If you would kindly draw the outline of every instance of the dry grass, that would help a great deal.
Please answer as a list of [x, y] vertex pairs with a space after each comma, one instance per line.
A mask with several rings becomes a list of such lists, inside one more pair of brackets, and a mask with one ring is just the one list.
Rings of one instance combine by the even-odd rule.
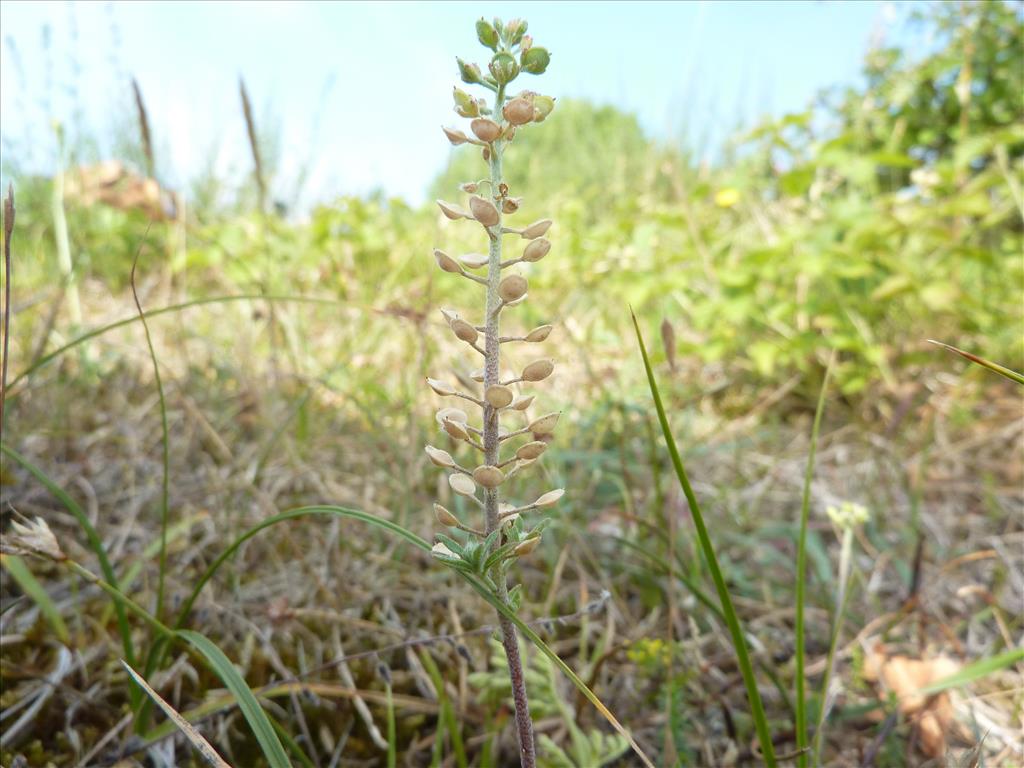
[[[443, 328], [415, 316], [344, 308], [240, 303], [205, 307], [152, 323], [167, 390], [171, 456], [169, 605], [178, 605], [204, 568], [238, 532], [277, 511], [308, 503], [342, 503], [393, 519], [429, 538], [432, 501], [445, 492], [420, 449], [433, 427], [429, 403], [419, 396], [421, 378], [454, 362], [438, 358]], [[837, 665], [842, 694], [826, 735], [829, 765], [921, 763], [911, 725], [862, 706], [879, 700], [861, 673], [864, 654], [879, 641], [913, 658], [943, 653], [968, 663], [1019, 643], [1024, 579], [1020, 397], [1009, 385], [974, 372], [965, 378], [937, 371], [891, 405], [830, 403], [813, 488], [808, 664], [814, 691], [824, 666], [837, 545], [823, 508], [846, 498], [861, 501], [875, 513], [855, 548], [855, 577]], [[394, 682], [400, 765], [427, 765], [436, 731], [440, 699], [420, 654], [429, 653], [443, 674], [470, 760], [478, 760], [491, 733], [500, 733], [500, 765], [516, 759], [510, 710], [486, 704], [468, 676], [487, 669], [491, 610], [423, 556], [349, 522], [312, 520], [281, 526], [252, 540], [205, 590], [189, 623], [220, 645], [253, 686], [275, 686], [269, 707], [317, 765], [384, 765], [384, 667]], [[526, 619], [569, 618], [540, 624], [544, 635], [653, 754], [663, 754], [666, 726], [695, 765], [751, 764], [750, 726], [740, 677], [723, 629], [681, 585], [668, 588], [661, 531], [668, 515], [678, 520], [682, 568], [700, 581], [685, 503], [652, 469], [652, 414], [638, 382], [635, 359], [566, 360], [556, 399], [572, 395], [570, 426], [551, 455], [548, 471], [574, 493], [545, 546], [523, 564]], [[153, 607], [157, 558], [142, 556], [159, 532], [161, 419], [141, 330], [136, 324], [76, 349], [35, 374], [8, 402], [6, 439], [85, 505], [120, 573], [142, 566], [129, 591], [140, 604]], [[750, 418], [723, 420], [721, 397], [698, 390], [709, 374], [679, 360], [674, 394], [676, 429], [757, 658], [792, 693], [794, 537], [810, 428], [807, 409], [783, 392], [768, 393]], [[194, 759], [179, 735], [145, 751], [130, 729], [127, 680], [109, 602], [53, 566], [32, 562], [33, 570], [59, 608], [71, 632], [71, 655], [61, 648], [38, 609], [4, 573], [2, 618], [4, 766], [23, 754], [29, 765], [154, 764], [156, 753], [181, 766]], [[1010, 669], [956, 691], [952, 751], [963, 751], [982, 739], [986, 765], [1021, 764], [1021, 678]], [[71, 519], [42, 487], [8, 461], [3, 467], [4, 514], [44, 515], [70, 555], [96, 569]], [[182, 713], [218, 700], [217, 681], [183, 654], [149, 682]], [[257, 765], [255, 746], [238, 712], [227, 706], [203, 716], [199, 728], [234, 766]], [[763, 674], [762, 689], [781, 755], [795, 748], [789, 705]], [[16, 316], [12, 358], [16, 375], [45, 320], [44, 305]], [[664, 697], [665, 669], [652, 642], [669, 637], [667, 621], [676, 621], [675, 709], [669, 722]], [[130, 298], [88, 302], [88, 327], [128, 314]], [[598, 716], [566, 685], [559, 690], [586, 729], [601, 729]], [[171, 288], [154, 280], [141, 293], [147, 309], [170, 302]], [[559, 717], [538, 720], [538, 731], [565, 745], [568, 735]], [[11, 724], [35, 702], [43, 703], [16, 733]], [[445, 764], [455, 765], [450, 734], [446, 733]], [[653, 560], [621, 541], [639, 542]], [[665, 595], [678, 600], [670, 619]]]

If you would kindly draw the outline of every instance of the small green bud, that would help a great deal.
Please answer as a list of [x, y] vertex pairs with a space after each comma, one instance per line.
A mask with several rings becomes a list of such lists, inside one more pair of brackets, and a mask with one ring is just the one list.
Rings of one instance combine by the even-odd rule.
[[482, 45], [496, 51], [499, 41], [499, 35], [495, 28], [484, 19], [480, 18], [476, 23], [476, 29], [478, 40]]
[[518, 45], [521, 41], [527, 29], [527, 21], [520, 19], [513, 19], [508, 22], [505, 27], [505, 34], [507, 43], [511, 46]]
[[520, 68], [514, 57], [507, 53], [502, 52], [496, 54], [492, 59], [489, 65], [489, 71], [499, 85], [511, 82], [519, 74]]
[[461, 117], [477, 117], [479, 114], [479, 104], [466, 92], [454, 86], [453, 91], [453, 98], [455, 105], [455, 110]]
[[481, 82], [482, 73], [479, 66], [475, 64], [468, 64], [460, 58], [456, 58], [462, 81], [468, 84], [477, 84]]
[[539, 94], [535, 94], [532, 99], [534, 111], [533, 120], [538, 123], [543, 122], [553, 110], [555, 105], [555, 99], [549, 96]]
[[500, 37], [504, 37], [505, 33], [504, 25], [500, 18], [496, 17], [493, 20], [492, 25]]
[[536, 75], [543, 74], [550, 62], [550, 55], [546, 49], [538, 46], [539, 47], [532, 47], [522, 53], [520, 59], [522, 70], [528, 73]]
[[529, 35], [525, 35], [522, 39], [520, 43], [520, 49], [521, 53], [525, 53], [527, 51], [533, 46], [533, 38]]

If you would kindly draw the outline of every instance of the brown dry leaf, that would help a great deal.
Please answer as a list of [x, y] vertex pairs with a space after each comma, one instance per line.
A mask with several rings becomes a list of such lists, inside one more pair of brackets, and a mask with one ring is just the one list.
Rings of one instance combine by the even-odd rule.
[[889, 691], [896, 695], [901, 713], [912, 718], [918, 731], [922, 751], [929, 757], [940, 757], [946, 754], [946, 737], [953, 720], [953, 709], [947, 690], [933, 696], [921, 695], [920, 689], [951, 675], [959, 669], [957, 662], [942, 656], [924, 661], [903, 656], [888, 656], [882, 646], [877, 646], [866, 658], [864, 673], [867, 680], [879, 683], [879, 698], [884, 699]]

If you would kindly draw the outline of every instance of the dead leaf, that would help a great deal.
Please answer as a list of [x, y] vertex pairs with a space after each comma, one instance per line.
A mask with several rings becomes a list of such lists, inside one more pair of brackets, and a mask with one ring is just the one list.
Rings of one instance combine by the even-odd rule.
[[900, 656], [888, 656], [884, 648], [879, 645], [865, 658], [864, 677], [879, 684], [879, 699], [886, 699], [889, 693], [896, 695], [900, 712], [910, 718], [917, 729], [922, 751], [929, 757], [943, 757], [946, 753], [946, 738], [953, 720], [953, 710], [948, 690], [929, 697], [920, 693], [921, 689], [958, 671], [960, 664], [944, 656], [923, 660]]

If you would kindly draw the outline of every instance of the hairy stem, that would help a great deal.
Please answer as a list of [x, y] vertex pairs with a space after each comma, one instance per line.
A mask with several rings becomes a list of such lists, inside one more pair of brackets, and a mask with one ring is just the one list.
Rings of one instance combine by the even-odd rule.
[[[500, 382], [500, 318], [498, 288], [501, 275], [502, 240], [501, 201], [495, 200], [500, 215], [498, 223], [489, 229], [490, 242], [487, 284], [486, 311], [484, 389]], [[509, 619], [499, 614], [503, 644], [508, 662], [515, 710], [521, 765], [525, 768], [534, 768], [536, 760], [532, 719], [529, 710], [524, 671], [515, 628]], [[499, 462], [498, 411], [489, 404], [484, 404], [483, 441], [486, 465], [496, 466]], [[491, 144], [490, 165], [490, 194], [496, 195], [502, 182], [502, 139]], [[498, 488], [485, 490], [486, 533], [490, 534], [500, 526], [498, 510], [499, 497]], [[505, 97], [503, 85], [498, 88], [495, 96], [493, 118], [500, 122]], [[505, 602], [508, 598], [507, 582], [502, 574], [496, 580], [499, 597]]]

